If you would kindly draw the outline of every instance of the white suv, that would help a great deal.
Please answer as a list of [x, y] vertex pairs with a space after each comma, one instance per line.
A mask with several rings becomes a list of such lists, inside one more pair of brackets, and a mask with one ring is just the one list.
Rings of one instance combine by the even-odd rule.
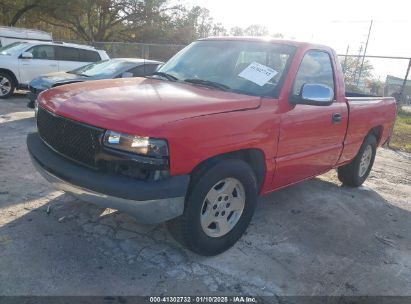
[[6, 46], [0, 49], [0, 98], [6, 98], [13, 94], [15, 88], [19, 88], [23, 89], [28, 87], [28, 83], [34, 78], [44, 74], [55, 72], [72, 70], [93, 62], [109, 59], [109, 57], [105, 51], [96, 49], [90, 46], [77, 45], [77, 44], [30, 41], [26, 42], [17, 42]]

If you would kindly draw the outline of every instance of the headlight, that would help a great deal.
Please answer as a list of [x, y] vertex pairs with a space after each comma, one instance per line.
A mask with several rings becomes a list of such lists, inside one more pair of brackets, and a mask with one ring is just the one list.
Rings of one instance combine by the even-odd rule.
[[103, 142], [105, 146], [119, 150], [135, 153], [141, 155], [158, 158], [163, 158], [168, 156], [168, 148], [167, 143], [165, 140], [149, 138], [150, 137], [143, 137], [107, 130], [104, 136]]

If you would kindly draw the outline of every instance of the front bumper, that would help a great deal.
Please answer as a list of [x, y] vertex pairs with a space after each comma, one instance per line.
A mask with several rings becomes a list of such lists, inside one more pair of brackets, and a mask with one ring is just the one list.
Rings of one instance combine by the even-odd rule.
[[[34, 109], [35, 107], [35, 103], [39, 94], [42, 91], [33, 90], [32, 92], [32, 88], [30, 87], [29, 86], [30, 91], [27, 93], [27, 97], [29, 100], [27, 107]], [[35, 92], [33, 92], [33, 91], [37, 91]]]
[[41, 139], [37, 132], [27, 135], [27, 147], [33, 163], [40, 174], [57, 188], [73, 195], [83, 201], [87, 201], [106, 208], [112, 208], [131, 215], [141, 222], [151, 224], [160, 223], [179, 216], [183, 213], [185, 197], [189, 182], [189, 175], [171, 177], [158, 181], [141, 181], [128, 177], [100, 172], [77, 164], [59, 155], [50, 149]]
[[38, 96], [38, 93], [34, 93], [30, 91], [27, 94], [27, 96], [30, 101], [30, 102], [34, 103], [36, 100]]

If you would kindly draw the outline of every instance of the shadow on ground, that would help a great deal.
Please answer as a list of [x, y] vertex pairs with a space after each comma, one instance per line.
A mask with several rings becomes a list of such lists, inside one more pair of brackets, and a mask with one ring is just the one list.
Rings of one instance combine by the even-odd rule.
[[0, 101], [0, 295], [247, 295], [411, 295], [411, 230], [410, 195], [410, 161], [388, 151], [379, 151], [376, 165], [366, 184], [370, 187], [355, 189], [341, 187], [333, 173], [296, 185], [261, 198], [253, 220], [246, 234], [232, 249], [216, 257], [201, 257], [188, 252], [171, 238], [164, 225], [148, 226], [139, 224], [126, 215], [81, 202], [51, 188], [32, 167], [26, 150], [25, 136], [35, 128], [33, 113], [25, 108], [26, 99]]
[[411, 215], [408, 211], [392, 206], [374, 191], [345, 188], [332, 183], [316, 179], [274, 193], [261, 199], [252, 223], [245, 236], [232, 249], [216, 257], [206, 258], [195, 255], [187, 251], [170, 237], [164, 225], [150, 226], [138, 224], [132, 218], [109, 209], [105, 210], [73, 199], [66, 195], [61, 195], [38, 208], [32, 209], [0, 228], [0, 245], [2, 252], [0, 282], [0, 294], [56, 294], [101, 295], [114, 293], [119, 295], [164, 294], [245, 294], [262, 295], [277, 294], [312, 295], [405, 295], [410, 293], [411, 279], [410, 256], [410, 239]]

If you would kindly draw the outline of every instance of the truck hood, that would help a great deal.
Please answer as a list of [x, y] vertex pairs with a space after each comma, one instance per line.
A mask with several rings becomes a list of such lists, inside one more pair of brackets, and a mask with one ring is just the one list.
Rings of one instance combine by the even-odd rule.
[[201, 116], [227, 112], [248, 110], [260, 107], [261, 97], [238, 94], [191, 84], [154, 79], [138, 78], [123, 79], [92, 81], [60, 86], [43, 92], [39, 98], [40, 105], [56, 114], [91, 125], [106, 129], [111, 129], [116, 131], [151, 136], [155, 136], [160, 127], [171, 122]]

